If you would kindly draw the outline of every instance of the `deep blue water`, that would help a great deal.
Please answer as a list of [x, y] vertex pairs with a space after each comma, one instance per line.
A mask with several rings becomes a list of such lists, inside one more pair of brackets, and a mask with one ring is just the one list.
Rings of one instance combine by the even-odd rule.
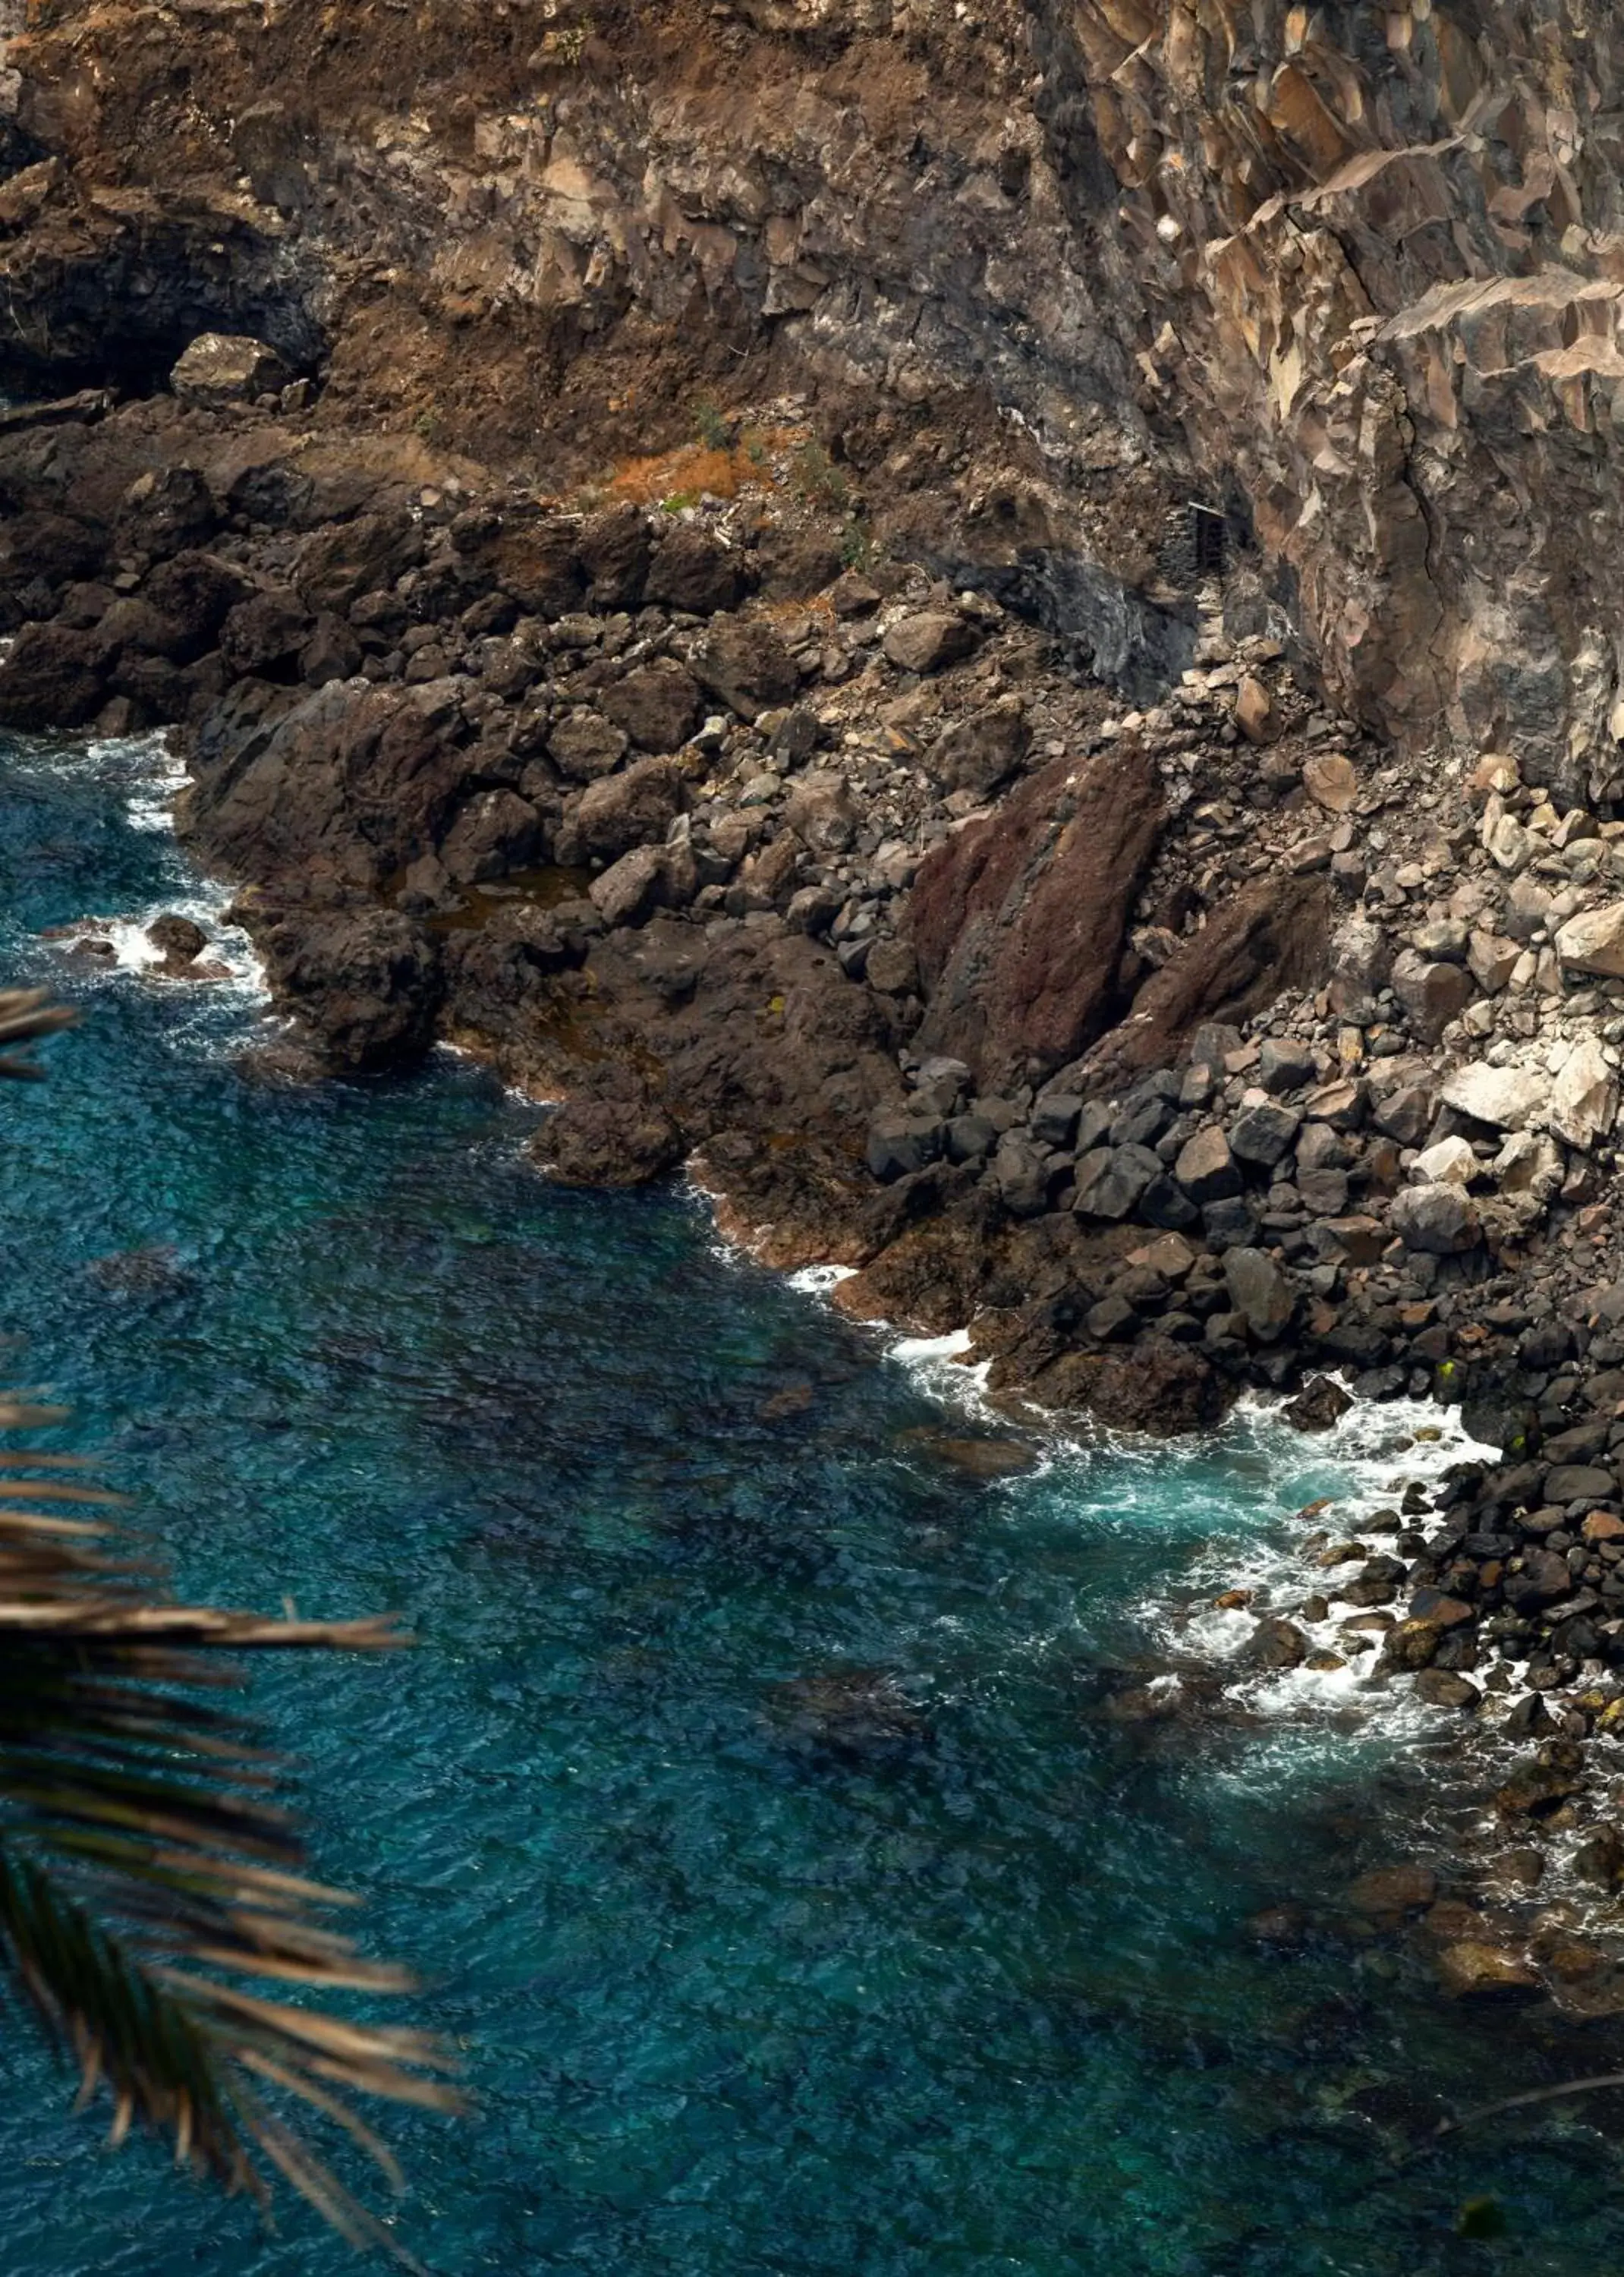
[[[988, 1488], [940, 1467], [909, 1434], [953, 1422], [871, 1333], [715, 1249], [703, 1215], [683, 1196], [585, 1197], [549, 1190], [522, 1159], [534, 1114], [449, 1059], [413, 1083], [287, 1091], [233, 1063], [254, 1017], [241, 995], [86, 975], [32, 934], [82, 914], [148, 911], [190, 889], [169, 838], [130, 819], [149, 754], [29, 747], [0, 757], [4, 969], [83, 995], [85, 1025], [49, 1046], [50, 1085], [5, 1087], [0, 1329], [27, 1338], [19, 1370], [75, 1403], [77, 1443], [109, 1450], [193, 1594], [331, 1614], [398, 1606], [421, 1641], [410, 1656], [270, 1671], [258, 1698], [300, 1757], [320, 1870], [368, 1891], [371, 1936], [430, 1976], [422, 2014], [464, 2044], [482, 2113], [467, 2124], [390, 2117], [415, 2179], [400, 2231], [434, 2270], [658, 2277], [1313, 2277], [1564, 2276], [1620, 2265], [1624, 2173], [1593, 2107], [1529, 2119], [1408, 2161], [1441, 2106], [1594, 2068], [1600, 2043], [1536, 2022], [1449, 2012], [1387, 1951], [1262, 1952], [1243, 1928], [1258, 1905], [1327, 1892], [1400, 1843], [1415, 1774], [1398, 1742], [1312, 1721], [1125, 1729], [1097, 1714], [1103, 1669], [1144, 1649], [1143, 1604], [1170, 1593], [1203, 1543], [1266, 1542], [1307, 1496], [1347, 1484], [1333, 1454], [1241, 1426], [1197, 1451], [1060, 1460], [1040, 1475]], [[0, 2121], [0, 2270], [8, 2277], [237, 2272], [328, 2277], [349, 2255], [297, 2206], [278, 2237], [67, 2113], [68, 2087], [11, 2022]], [[779, 1687], [851, 1668], [884, 1673], [920, 1717], [919, 1744], [854, 1761], [796, 1745]], [[1456, 2235], [1462, 2205], [1495, 2197], [1505, 2234], [1486, 2243]], [[96, 1261], [151, 1248], [171, 1253], [154, 1287]]]

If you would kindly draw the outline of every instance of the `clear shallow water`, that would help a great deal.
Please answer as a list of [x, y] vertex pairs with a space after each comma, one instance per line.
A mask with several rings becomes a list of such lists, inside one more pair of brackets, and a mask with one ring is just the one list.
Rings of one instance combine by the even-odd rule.
[[[1317, 1720], [1122, 1728], [1096, 1714], [1105, 1671], [1145, 1651], [1147, 1605], [1251, 1558], [1304, 1499], [1371, 1483], [1373, 1466], [1244, 1422], [1202, 1450], [1056, 1460], [1038, 1476], [990, 1489], [937, 1468], [908, 1434], [953, 1420], [868, 1334], [716, 1249], [702, 1215], [681, 1196], [577, 1197], [548, 1190], [520, 1158], [532, 1115], [451, 1060], [411, 1084], [290, 1093], [245, 1078], [231, 1062], [254, 1017], [247, 996], [86, 974], [29, 936], [87, 912], [135, 915], [195, 894], [156, 820], [152, 755], [123, 750], [12, 750], [0, 762], [4, 967], [83, 992], [86, 1025], [50, 1047], [51, 1086], [0, 1096], [8, 1177], [0, 1329], [27, 1334], [26, 1372], [76, 1403], [78, 1443], [110, 1448], [194, 1593], [331, 1613], [400, 1606], [422, 1641], [409, 1657], [274, 1671], [260, 1698], [304, 1759], [320, 1869], [369, 1889], [374, 1938], [429, 1972], [429, 2018], [465, 2040], [483, 2113], [474, 2126], [394, 2121], [416, 2182], [402, 2234], [443, 2273], [614, 2271], [616, 2277], [1425, 2277], [1428, 2272], [1592, 2277], [1624, 2250], [1624, 2169], [1590, 2124], [1549, 2113], [1407, 2164], [1440, 2107], [1607, 2065], [1603, 2043], [1532, 2022], [1448, 2014], [1386, 1953], [1261, 1953], [1242, 1928], [1257, 1906], [1336, 1890], [1415, 1809], [1413, 1758], [1377, 1730]], [[0, 2120], [0, 2273], [329, 2276], [350, 2257], [296, 2208], [280, 2238], [165, 2174], [147, 2149], [109, 2159], [48, 2065], [10, 2035]], [[875, 1760], [836, 1760], [791, 1744], [778, 1686], [848, 1668], [885, 1672], [920, 1715], [924, 1743]], [[159, 1287], [120, 1286], [95, 1260], [153, 1246], [173, 1252]], [[1462, 2203], [1488, 2191], [1501, 2202], [1506, 2234], [1484, 2243], [1454, 2234]]]

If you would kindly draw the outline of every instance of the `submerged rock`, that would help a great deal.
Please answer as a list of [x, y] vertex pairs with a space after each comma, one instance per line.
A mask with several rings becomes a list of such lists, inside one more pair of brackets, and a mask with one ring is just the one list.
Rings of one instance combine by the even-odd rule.
[[195, 1284], [195, 1275], [181, 1261], [178, 1252], [170, 1245], [157, 1245], [110, 1253], [90, 1261], [84, 1269], [87, 1278], [95, 1286], [111, 1296], [131, 1298], [170, 1297], [188, 1293]]
[[929, 1719], [909, 1701], [892, 1675], [881, 1670], [850, 1666], [797, 1678], [771, 1687], [766, 1713], [780, 1740], [797, 1752], [855, 1767], [897, 1765], [913, 1759], [930, 1745], [934, 1735]]
[[904, 1432], [902, 1443], [943, 1466], [977, 1479], [992, 1480], [1028, 1474], [1037, 1466], [1040, 1458], [1037, 1450], [1026, 1443], [1012, 1439], [957, 1435], [923, 1428]]
[[1530, 1995], [1540, 1991], [1540, 1977], [1531, 1962], [1520, 1953], [1473, 1938], [1464, 1938], [1444, 1946], [1437, 1955], [1436, 1969], [1444, 1990], [1456, 1998], [1499, 1999]]

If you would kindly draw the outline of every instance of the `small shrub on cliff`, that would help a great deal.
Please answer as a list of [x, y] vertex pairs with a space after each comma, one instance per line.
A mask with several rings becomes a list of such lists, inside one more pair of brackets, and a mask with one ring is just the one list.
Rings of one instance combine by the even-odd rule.
[[793, 483], [797, 494], [810, 502], [823, 504], [843, 512], [850, 502], [849, 486], [843, 474], [832, 462], [824, 448], [816, 438], [809, 438], [798, 446], [793, 459]]
[[709, 449], [718, 451], [731, 450], [733, 441], [733, 430], [731, 423], [717, 405], [709, 399], [701, 399], [694, 407], [694, 429], [697, 438]]

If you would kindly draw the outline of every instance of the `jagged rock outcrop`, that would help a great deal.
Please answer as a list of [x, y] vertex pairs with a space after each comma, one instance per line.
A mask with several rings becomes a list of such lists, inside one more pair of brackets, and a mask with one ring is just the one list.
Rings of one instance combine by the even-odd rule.
[[1156, 845], [1164, 810], [1160, 779], [1135, 744], [1124, 742], [1084, 764], [1059, 761], [1031, 778], [990, 819], [973, 822], [928, 858], [914, 887], [912, 933], [930, 1003], [919, 1046], [965, 1060], [988, 1090], [1046, 1075], [1079, 1055], [1099, 1034], [1112, 1008], [1128, 917]]

